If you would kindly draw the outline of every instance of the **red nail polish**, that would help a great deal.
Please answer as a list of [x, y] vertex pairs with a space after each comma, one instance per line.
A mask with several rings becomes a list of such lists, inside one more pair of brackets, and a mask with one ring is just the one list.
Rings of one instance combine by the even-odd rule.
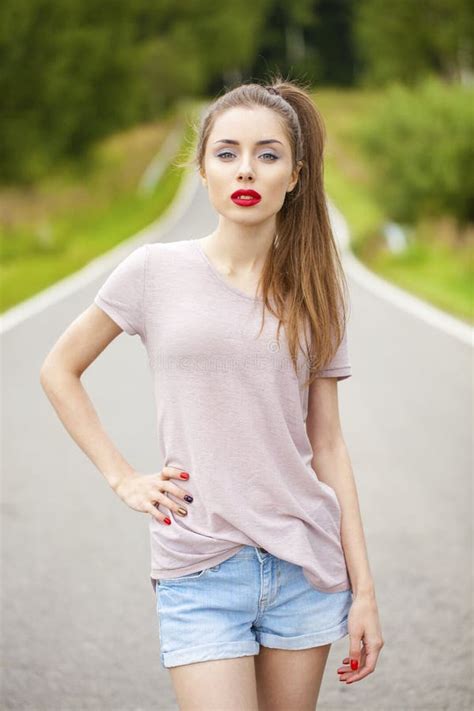
[[352, 670], [354, 671], [358, 669], [358, 660], [354, 659], [351, 659], [350, 665]]
[[171, 525], [171, 521], [167, 516], [164, 520], [165, 523], [169, 525], [170, 523]]
[[183, 479], [187, 479], [189, 478], [189, 474], [185, 472], [181, 472], [180, 475], [181, 478]]

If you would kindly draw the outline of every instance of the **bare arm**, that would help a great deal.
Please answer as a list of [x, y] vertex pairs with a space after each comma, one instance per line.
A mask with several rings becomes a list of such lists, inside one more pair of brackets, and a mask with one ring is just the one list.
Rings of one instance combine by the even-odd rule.
[[[47, 356], [40, 370], [40, 383], [66, 429], [73, 439], [104, 476], [112, 488], [127, 505], [138, 511], [150, 514], [161, 523], [171, 525], [171, 519], [157, 508], [157, 503], [182, 516], [188, 514], [184, 498], [190, 492], [173, 483], [171, 479], [189, 479], [189, 473], [183, 473], [176, 467], [164, 467], [160, 472], [149, 475], [143, 475], [135, 471], [119, 452], [104, 429], [89, 397], [81, 382], [81, 375], [115, 337], [122, 333], [122, 328], [94, 303], [81, 314], [63, 333]], [[176, 497], [177, 501], [169, 495]]]
[[349, 683], [360, 680], [374, 671], [381, 650], [384, 644], [380, 624], [373, 580], [370, 570], [356, 487], [349, 456], [343, 437], [339, 416], [337, 378], [317, 378], [310, 387], [308, 408], [307, 429], [313, 449], [312, 465], [318, 477], [335, 490], [341, 509], [341, 539], [353, 593], [353, 599], [348, 618], [349, 644], [349, 654], [338, 669], [340, 679]]
[[341, 509], [341, 540], [354, 595], [374, 595], [373, 579], [370, 570], [357, 492], [349, 455], [344, 441], [339, 416], [337, 378], [317, 378], [310, 387], [306, 427], [313, 450], [312, 465], [319, 479], [330, 486], [335, 490]]
[[93, 303], [63, 333], [45, 359], [40, 372], [40, 383], [66, 429], [73, 439], [100, 471], [114, 490], [119, 482], [134, 471], [116, 448], [103, 427], [95, 409], [81, 381], [81, 375], [86, 369], [112, 341], [122, 332], [121, 328]]

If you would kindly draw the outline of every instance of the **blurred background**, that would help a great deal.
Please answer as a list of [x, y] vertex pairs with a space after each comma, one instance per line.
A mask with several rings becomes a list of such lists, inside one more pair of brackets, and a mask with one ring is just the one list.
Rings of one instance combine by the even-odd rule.
[[352, 250], [370, 269], [464, 321], [473, 323], [472, 292], [474, 193], [473, 156], [473, 4], [466, 0], [253, 0], [251, 9], [235, 1], [187, 0], [3, 0], [0, 11], [0, 174], [1, 312], [41, 291], [160, 217], [178, 190], [184, 172], [175, 159], [191, 157], [194, 138], [192, 126], [200, 106], [242, 81], [263, 81], [271, 70], [310, 84], [314, 101], [324, 116], [327, 132], [325, 175], [327, 193], [349, 222]]
[[[473, 707], [472, 666], [472, 520], [472, 368], [474, 192], [473, 3], [468, 0], [253, 0], [251, 4], [202, 0], [4, 0], [0, 7], [0, 280], [2, 404], [2, 534], [3, 708], [25, 711], [177, 711], [168, 673], [160, 667], [155, 602], [149, 580], [148, 517], [126, 507], [64, 429], [39, 383], [40, 365], [62, 332], [90, 304], [109, 271], [139, 243], [202, 236], [215, 228], [216, 217], [198, 180], [182, 165], [194, 154], [194, 126], [208, 102], [243, 81], [266, 82], [273, 72], [306, 84], [326, 124], [325, 187], [343, 228], [351, 297], [350, 350], [354, 376], [339, 388], [341, 418], [355, 474], [385, 643], [374, 675], [342, 689], [335, 671], [349, 651], [348, 636], [333, 645], [319, 702], [324, 710], [407, 711], [470, 711]], [[153, 393], [140, 339], [120, 338], [82, 376], [105, 429], [137, 472], [159, 472]]]

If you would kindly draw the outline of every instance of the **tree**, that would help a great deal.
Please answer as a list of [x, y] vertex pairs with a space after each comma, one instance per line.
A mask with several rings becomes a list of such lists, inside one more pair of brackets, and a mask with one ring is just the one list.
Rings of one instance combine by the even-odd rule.
[[414, 84], [430, 74], [435, 73], [450, 81], [472, 82], [472, 43], [474, 20], [474, 7], [469, 0], [393, 0], [388, 4], [380, 0], [360, 0], [356, 5], [354, 28], [355, 44], [362, 63], [361, 82], [367, 84], [384, 84], [393, 80], [399, 80], [407, 84]]

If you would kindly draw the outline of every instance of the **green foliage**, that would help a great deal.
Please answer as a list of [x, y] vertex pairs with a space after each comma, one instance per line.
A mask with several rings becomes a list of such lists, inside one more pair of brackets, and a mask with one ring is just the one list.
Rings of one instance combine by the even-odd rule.
[[264, 20], [256, 38], [255, 52], [249, 74], [256, 77], [264, 77], [269, 73], [279, 73], [290, 78], [298, 77], [311, 83], [315, 81], [321, 74], [322, 59], [318, 53], [319, 41], [317, 34], [317, 12], [313, 0], [294, 0], [290, 3], [285, 0], [268, 0], [266, 4]]
[[234, 0], [218, 3], [211, 0], [5, 0], [0, 4], [0, 94], [3, 102], [0, 117], [0, 182], [34, 182], [62, 164], [86, 161], [96, 142], [114, 132], [142, 122], [160, 119], [181, 98], [219, 94], [237, 83], [265, 77], [273, 72], [320, 86], [331, 82], [347, 85], [360, 80], [381, 84], [397, 79], [409, 83], [433, 72], [461, 82], [472, 70], [473, 5], [466, 0], [392, 0], [389, 4], [376, 0], [253, 0], [250, 13], [242, 11], [241, 3]]
[[89, 0], [7, 0], [0, 8], [0, 91], [3, 106], [0, 128], [0, 179], [32, 181], [44, 173], [61, 158], [82, 155], [94, 141], [117, 128], [126, 126], [135, 120], [134, 63], [132, 59], [133, 33], [129, 23], [126, 0], [100, 3]]
[[407, 250], [397, 253], [389, 249], [383, 234], [384, 223], [394, 219], [381, 199], [375, 200], [375, 186], [381, 181], [375, 172], [375, 163], [362, 149], [358, 140], [358, 131], [353, 129], [365, 118], [374, 114], [384, 95], [385, 89], [366, 88], [347, 91], [323, 89], [316, 92], [315, 101], [323, 113], [328, 128], [329, 138], [325, 164], [325, 186], [330, 197], [342, 212], [350, 225], [351, 249], [364, 264], [387, 280], [392, 282], [466, 321], [473, 325], [472, 292], [474, 256], [474, 224], [459, 227], [454, 218], [446, 216], [419, 219], [412, 224], [404, 226], [408, 242]]
[[358, 56], [362, 64], [359, 79], [362, 84], [380, 85], [397, 80], [409, 84], [416, 83], [433, 72], [453, 81], [462, 81], [464, 76], [472, 75], [472, 38], [474, 34], [474, 6], [470, 0], [392, 0], [388, 3], [380, 0], [359, 0], [355, 5], [356, 12], [353, 27], [353, 34]]
[[462, 224], [474, 219], [474, 145], [472, 141], [472, 132], [474, 124], [474, 103], [471, 89], [446, 85], [431, 77], [412, 90], [397, 84], [391, 86], [371, 116], [362, 121], [355, 130], [362, 147], [367, 153], [377, 173], [373, 188], [380, 203], [392, 217], [403, 222], [413, 222], [421, 216], [452, 215]]
[[270, 0], [254, 0], [251, 13], [243, 13], [237, 0], [217, 4], [210, 0], [79, 0], [5, 0], [0, 7], [0, 91], [3, 109], [0, 119], [0, 182], [33, 182], [63, 161], [83, 159], [99, 138], [141, 121], [159, 118], [179, 99], [205, 92], [209, 84], [240, 67], [248, 66], [258, 50], [258, 42]]

